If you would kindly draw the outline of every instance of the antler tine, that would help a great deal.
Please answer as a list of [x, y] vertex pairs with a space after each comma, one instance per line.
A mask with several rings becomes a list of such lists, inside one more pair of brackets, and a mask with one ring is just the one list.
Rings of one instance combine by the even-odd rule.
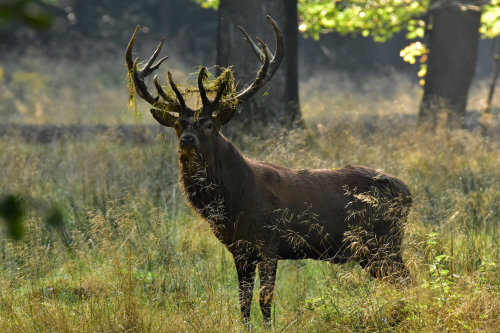
[[[264, 52], [264, 62], [261, 67], [258, 73], [257, 78], [253, 81], [251, 85], [242, 92], [228, 101], [230, 106], [234, 102], [241, 104], [248, 100], [252, 96], [267, 82], [266, 75], [267, 74], [270, 62], [269, 53]], [[230, 107], [222, 110], [223, 112], [218, 114], [222, 124], [223, 125], [230, 121], [236, 111], [236, 107]], [[216, 100], [220, 100], [224, 87], [222, 86], [218, 92]], [[264, 44], [260, 39], [258, 43]]]
[[267, 15], [266, 17], [272, 26], [275, 32], [275, 37], [276, 41], [275, 48], [275, 53], [272, 59], [272, 64], [271, 71], [269, 72], [271, 76], [272, 76], [282, 62], [284, 55], [284, 40], [282, 32], [275, 21], [273, 20], [271, 16]]
[[252, 84], [255, 87], [252, 89], [258, 89], [267, 82], [266, 78], [268, 71], [269, 66], [271, 61], [269, 56], [270, 52], [267, 50], [267, 46], [266, 45], [262, 40], [258, 39], [258, 41], [264, 51], [264, 63], [263, 63], [255, 80]]
[[133, 63], [131, 73], [134, 84], [137, 92], [139, 96], [152, 105], [164, 108], [166, 105], [160, 101], [158, 96], [154, 97], [149, 91], [146, 86], [141, 72], [137, 70], [138, 62], [139, 58], [136, 58]]
[[[269, 80], [272, 75], [270, 76], [267, 75], [270, 62], [269, 52], [263, 51], [264, 59], [263, 63], [260, 68], [257, 76], [255, 80], [243, 91], [239, 93], [235, 96], [239, 104], [243, 103], [251, 97]], [[264, 50], [267, 46], [264, 48], [265, 44], [262, 40], [258, 39], [259, 43]]]
[[206, 106], [210, 104], [210, 102], [207, 96], [205, 88], [203, 84], [203, 78], [204, 80], [207, 76], [206, 69], [205, 67], [201, 67], [198, 77], [198, 85], [199, 91], [202, 101], [203, 106]]
[[157, 48], [144, 67], [145, 75], [148, 75], [160, 67], [161, 63], [168, 59], [168, 55], [160, 59], [155, 65], [151, 67], [152, 64], [156, 59], [165, 41], [164, 37], [159, 44]]
[[182, 108], [182, 109], [186, 109], [186, 104], [184, 99], [173, 80], [172, 75], [169, 71], [167, 74], [169, 82]]
[[226, 88], [226, 84], [224, 81], [220, 86], [218, 90], [215, 98], [212, 102], [212, 105], [217, 105], [220, 101], [222, 97], [223, 93]]
[[156, 74], [153, 79], [153, 82], [158, 93], [161, 97], [170, 103], [175, 103], [175, 101], [167, 94], [165, 92], [161, 86], [158, 81], [158, 74]]
[[244, 29], [240, 26], [238, 26], [238, 28], [241, 32], [243, 34], [244, 40], [248, 43], [252, 50], [262, 63], [263, 63], [264, 59], [264, 57], [262, 53], [258, 47], [252, 39]]
[[284, 56], [284, 42], [282, 33], [276, 22], [268, 15], [266, 18], [270, 23], [275, 31], [276, 47], [275, 54], [272, 55], [267, 46], [260, 38], [256, 38], [260, 46], [260, 48], [253, 42], [244, 29], [240, 28], [245, 40], [249, 45], [252, 50], [259, 58], [262, 64], [260, 68], [256, 79], [243, 91], [239, 93], [234, 97], [237, 101], [238, 105], [246, 101], [251, 97], [264, 85], [270, 80], [281, 63]]
[[[165, 40], [163, 39], [145, 65], [139, 71], [138, 67], [139, 57], [132, 61], [132, 52], [140, 27], [138, 24], [128, 44], [125, 55], [128, 70], [131, 76], [138, 95], [146, 101], [155, 107], [164, 110], [171, 104], [175, 105], [175, 101], [166, 94], [161, 88], [157, 81], [157, 77], [154, 78], [155, 84], [159, 95], [155, 97], [150, 93], [144, 81], [147, 76], [160, 67], [160, 65], [169, 57], [162, 57], [153, 67], [153, 64], [160, 52]], [[164, 100], [160, 100], [160, 95]]]
[[164, 126], [171, 127], [173, 127], [178, 118], [167, 111], [153, 108], [154, 109], [150, 109], [150, 111], [152, 115], [158, 122]]
[[128, 44], [125, 55], [128, 70], [131, 71], [132, 71], [133, 68], [132, 51], [135, 41], [137, 35], [140, 28], [140, 26], [138, 25], [135, 30]]
[[284, 55], [284, 39], [281, 30], [278, 26], [276, 22], [268, 15], [266, 17], [269, 22], [272, 26], [275, 33], [275, 53], [273, 56], [266, 44], [261, 41], [258, 37], [256, 38], [259, 42], [264, 51], [271, 59], [269, 68], [265, 82], [269, 81], [279, 67], [283, 59]]
[[264, 51], [267, 56], [271, 59], [270, 61], [272, 62], [274, 58], [274, 57], [265, 43], [258, 37], [256, 37], [256, 38], [259, 43], [259, 44]]

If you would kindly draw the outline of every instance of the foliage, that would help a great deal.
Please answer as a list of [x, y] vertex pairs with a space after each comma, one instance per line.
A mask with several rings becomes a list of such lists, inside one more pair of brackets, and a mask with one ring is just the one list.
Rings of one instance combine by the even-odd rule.
[[480, 31], [484, 39], [485, 38], [494, 38], [500, 35], [500, 0], [491, 0], [490, 4], [484, 6], [482, 15], [481, 20], [482, 25], [481, 26]]
[[[428, 9], [429, 0], [412, 1], [408, 0], [394, 0], [372, 1], [361, 0], [357, 1], [331, 0], [298, 0], [298, 10], [300, 22], [299, 30], [306, 35], [318, 39], [321, 34], [335, 31], [341, 34], [358, 34], [365, 37], [372, 35], [376, 41], [383, 42], [390, 38], [397, 32], [408, 29], [407, 38], [424, 37], [425, 23], [422, 18]], [[218, 9], [219, 0], [193, 0], [205, 8]]]
[[56, 0], [7, 0], [0, 4], [0, 29], [8, 23], [15, 22], [21, 22], [32, 28], [45, 29], [49, 28], [53, 23], [53, 15], [48, 5], [55, 5], [60, 1]]
[[204, 8], [208, 9], [212, 9], [217, 10], [219, 5], [219, 0], [192, 0], [199, 4]]
[[420, 65], [420, 69], [417, 75], [421, 78], [419, 83], [422, 87], [425, 83], [425, 76], [427, 72], [427, 63], [426, 65], [428, 51], [426, 45], [421, 43], [422, 42], [418, 41], [412, 43], [404, 48], [404, 49], [400, 51], [400, 55], [404, 61], [414, 65], [419, 57], [419, 61]]
[[[321, 34], [335, 31], [343, 35], [350, 34], [360, 35], [364, 37], [372, 36], [375, 41], [384, 42], [398, 32], [405, 31], [407, 39], [423, 38], [426, 30], [426, 23], [425, 16], [429, 7], [429, 0], [414, 1], [408, 0], [396, 0], [370, 1], [362, 0], [358, 1], [328, 0], [299, 0], [299, 12], [301, 22], [298, 29], [317, 40]], [[484, 38], [493, 38], [500, 33], [500, 6], [498, 0], [491, 0], [490, 4], [485, 6], [481, 19], [482, 24], [480, 31]], [[415, 56], [420, 56], [420, 69], [418, 74], [421, 86], [425, 84], [427, 51], [423, 43], [417, 42], [411, 44], [400, 52], [405, 62], [415, 63]]]
[[298, 28], [307, 35], [318, 39], [320, 34], [335, 31], [341, 34], [358, 34], [366, 37], [370, 35], [378, 42], [383, 42], [390, 38], [396, 33], [405, 29], [408, 29], [408, 38], [423, 37], [425, 24], [422, 18], [428, 8], [429, 0], [423, 0], [419, 1], [401, 0], [363, 1], [299, 0], [298, 5], [301, 23]]
[[[359, 1], [327, 0], [298, 0], [300, 21], [299, 29], [307, 35], [317, 39], [321, 34], [335, 31], [341, 34], [353, 34], [365, 37], [372, 36], [375, 41], [383, 42], [392, 37], [395, 33], [406, 30], [407, 39], [423, 38], [426, 24], [424, 19], [429, 6], [429, 0], [412, 1], [408, 0]], [[490, 4], [485, 5], [483, 9], [481, 33], [486, 38], [493, 38], [500, 34], [500, 2], [496, 0], [491, 0]]]

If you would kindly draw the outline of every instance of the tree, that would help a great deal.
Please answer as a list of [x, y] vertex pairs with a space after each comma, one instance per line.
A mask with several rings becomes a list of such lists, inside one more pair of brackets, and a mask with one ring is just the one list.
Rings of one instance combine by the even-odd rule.
[[268, 85], [267, 89], [252, 98], [243, 108], [242, 112], [235, 116], [239, 118], [241, 122], [249, 124], [253, 123], [276, 124], [280, 126], [291, 128], [301, 121], [299, 108], [297, 58], [298, 39], [297, 18], [297, 5], [296, 1], [282, 0], [271, 1], [261, 0], [248, 1], [244, 0], [221, 0], [220, 4], [216, 1], [197, 1], [204, 3], [205, 7], [214, 7], [218, 5], [219, 15], [217, 56], [217, 64], [222, 67], [233, 67], [236, 80], [239, 84], [239, 89], [242, 89], [244, 84], [252, 80], [261, 64], [244, 40], [237, 26], [242, 26], [251, 37], [261, 37], [274, 53], [274, 33], [266, 18], [267, 13], [278, 23], [284, 35], [285, 55], [283, 62]]
[[430, 52], [428, 60], [427, 71], [419, 113], [420, 123], [435, 127], [441, 115], [446, 117], [448, 128], [461, 128], [464, 124], [468, 91], [474, 75], [479, 38], [479, 30], [481, 15], [481, 9], [477, 4], [462, 5], [450, 0], [433, 0], [428, 14], [428, 20], [426, 36]]
[[500, 0], [492, 0], [490, 5], [485, 5], [481, 19], [482, 27], [481, 25], [480, 31], [482, 34], [484, 36], [492, 39], [492, 55], [495, 62], [495, 65], [492, 78], [490, 85], [486, 107], [484, 113], [490, 113], [491, 104], [496, 84], [496, 82], [500, 72], [500, 46], [497, 52], [494, 51], [495, 47], [495, 38], [499, 40], [500, 32]]
[[[424, 90], [419, 113], [421, 123], [435, 126], [441, 114], [446, 114], [448, 127], [462, 127], [464, 123], [467, 95], [474, 72], [477, 54], [481, 13], [486, 1], [471, 1], [465, 2], [446, 0], [425, 0], [416, 1], [404, 0], [367, 1], [299, 0], [299, 14], [301, 18], [300, 30], [316, 38], [322, 33], [336, 31], [342, 34], [360, 34], [365, 37], [372, 35], [374, 40], [382, 42], [390, 38], [397, 32], [406, 30], [408, 39], [428, 37], [428, 48], [420, 42], [414, 43], [400, 53], [405, 60], [415, 64], [416, 57], [420, 57], [421, 67], [419, 73]], [[492, 0], [489, 5], [484, 6], [481, 31], [484, 37], [493, 38], [500, 33], [500, 5], [498, 0]]]

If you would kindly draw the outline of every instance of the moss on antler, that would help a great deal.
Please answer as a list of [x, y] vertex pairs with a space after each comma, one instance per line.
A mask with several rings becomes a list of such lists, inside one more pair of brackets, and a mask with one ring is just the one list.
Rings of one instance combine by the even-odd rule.
[[[206, 71], [207, 76], [203, 77], [203, 82], [207, 95], [211, 100], [215, 99], [217, 93], [221, 88], [223, 89], [220, 104], [220, 109], [235, 107], [237, 102], [233, 97], [235, 96], [235, 81], [233, 71], [231, 67], [226, 68], [220, 67], [219, 69], [221, 73], [219, 76], [215, 77], [208, 71]], [[128, 107], [136, 117], [140, 117], [137, 107], [137, 90], [135, 86], [131, 72], [127, 73], [128, 103]], [[196, 95], [197, 100], [200, 101], [199, 88], [192, 86], [184, 86], [182, 94], [187, 99], [193, 95]], [[179, 111], [180, 104], [176, 102], [172, 103], [166, 103], [167, 105], [164, 111], [178, 113]], [[177, 100], [171, 86], [162, 86], [163, 90], [170, 100], [176, 101]], [[203, 67], [201, 65], [197, 72], [197, 76]]]
[[[203, 79], [203, 84], [207, 93], [208, 97], [213, 100], [216, 96], [218, 91], [222, 88], [221, 108], [225, 108], [233, 106], [228, 104], [235, 104], [236, 101], [229, 102], [235, 95], [235, 82], [234, 75], [233, 71], [231, 67], [223, 68], [225, 67], [218, 67], [221, 74], [214, 79], [210, 72], [206, 71], [207, 75]], [[199, 89], [194, 89], [193, 92], [199, 93]], [[200, 66], [198, 73], [204, 68]]]
[[136, 119], [140, 118], [142, 114], [138, 111], [137, 104], [137, 96], [136, 89], [131, 71], [127, 71], [126, 82], [127, 80], [128, 100], [127, 107], [133, 114]]

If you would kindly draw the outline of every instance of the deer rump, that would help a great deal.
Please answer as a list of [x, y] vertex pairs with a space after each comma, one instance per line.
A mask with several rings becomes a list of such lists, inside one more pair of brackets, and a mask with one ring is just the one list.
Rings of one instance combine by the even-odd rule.
[[[264, 162], [253, 161], [237, 153], [235, 146], [223, 153], [226, 163], [210, 165], [204, 161], [200, 161], [195, 175], [190, 174], [185, 166], [181, 168], [181, 179], [188, 201], [210, 224], [216, 236], [234, 256], [243, 256], [246, 260], [281, 259], [313, 259], [341, 263], [356, 259], [364, 267], [376, 261], [402, 263], [400, 249], [406, 219], [412, 202], [411, 195], [406, 185], [398, 179], [370, 168], [359, 166], [347, 166], [338, 170], [294, 170]], [[238, 169], [238, 174], [230, 172]], [[233, 152], [233, 158], [228, 160]]]

